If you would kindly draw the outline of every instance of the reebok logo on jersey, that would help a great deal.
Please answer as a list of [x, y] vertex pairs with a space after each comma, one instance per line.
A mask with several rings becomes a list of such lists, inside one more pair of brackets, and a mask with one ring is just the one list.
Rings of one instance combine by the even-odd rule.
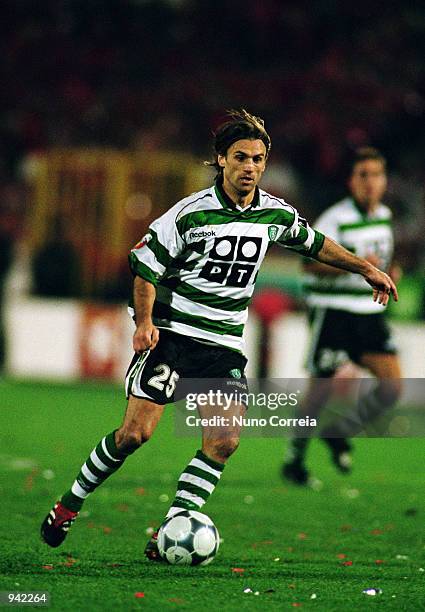
[[189, 235], [190, 238], [205, 238], [209, 237], [216, 236], [215, 232], [212, 230], [211, 231], [207, 231], [191, 232]]

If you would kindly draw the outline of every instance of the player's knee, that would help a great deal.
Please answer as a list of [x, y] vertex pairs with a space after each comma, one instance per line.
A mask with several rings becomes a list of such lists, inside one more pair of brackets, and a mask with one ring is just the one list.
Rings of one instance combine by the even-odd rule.
[[131, 429], [121, 428], [123, 429], [118, 430], [116, 436], [116, 444], [118, 449], [127, 453], [131, 453], [137, 450], [141, 445], [145, 443], [150, 439], [152, 432], [148, 431], [142, 431]]
[[239, 445], [239, 437], [227, 437], [223, 439], [210, 440], [208, 444], [208, 453], [211, 458], [224, 463], [237, 449]]

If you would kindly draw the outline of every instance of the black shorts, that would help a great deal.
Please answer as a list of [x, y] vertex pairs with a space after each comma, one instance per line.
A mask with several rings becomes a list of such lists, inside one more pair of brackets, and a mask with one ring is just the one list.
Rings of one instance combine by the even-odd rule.
[[[141, 398], [145, 398], [162, 405], [176, 401], [184, 397], [188, 389], [187, 384], [181, 385], [182, 381], [197, 379], [196, 392], [205, 392], [218, 389], [229, 392], [235, 391], [243, 393], [248, 391], [247, 383], [244, 372], [247, 360], [242, 354], [226, 347], [217, 345], [203, 343], [165, 329], [160, 329], [159, 342], [153, 351], [147, 350], [141, 355], [135, 354], [127, 371], [125, 384], [127, 399], [130, 395]], [[205, 381], [204, 387], [201, 382]]]
[[307, 363], [307, 368], [312, 375], [319, 377], [328, 377], [333, 375], [338, 367], [349, 360], [360, 365], [361, 356], [367, 353], [396, 354], [397, 352], [392, 336], [391, 330], [383, 314], [359, 314], [328, 308], [313, 308], [310, 314], [311, 337]]

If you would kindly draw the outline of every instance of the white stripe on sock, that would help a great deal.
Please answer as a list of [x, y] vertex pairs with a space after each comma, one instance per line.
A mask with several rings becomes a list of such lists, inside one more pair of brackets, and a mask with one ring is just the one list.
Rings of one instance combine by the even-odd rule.
[[88, 496], [90, 492], [86, 491], [79, 485], [77, 481], [75, 481], [72, 486], [71, 490], [74, 495], [80, 498], [84, 499]]
[[99, 458], [96, 453], [94, 449], [90, 455], [90, 458], [93, 463], [97, 468], [103, 472], [109, 472], [114, 468], [111, 468], [103, 463]]
[[188, 511], [183, 508], [178, 508], [175, 506], [171, 506], [171, 508], [170, 508], [165, 516], [165, 518], [170, 518], [170, 516], [174, 516], [174, 515], [179, 513], [180, 512], [186, 512]]
[[208, 472], [219, 478], [221, 477], [221, 472], [209, 466], [209, 465], [202, 461], [197, 458], [193, 458], [189, 464], [193, 466], [203, 470], [203, 471]]
[[204, 499], [194, 494], [184, 490], [178, 490], [176, 493], [176, 498], [180, 498], [188, 500], [192, 502], [198, 506], [198, 507], [202, 507], [205, 503]]
[[181, 481], [187, 482], [195, 485], [205, 490], [209, 493], [213, 492], [215, 488], [215, 485], [206, 480], [192, 474], [186, 473], [182, 473], [179, 479]]
[[182, 512], [187, 511], [183, 508], [171, 506], [166, 515], [166, 518], [169, 518], [180, 512]]
[[92, 473], [89, 469], [86, 463], [84, 463], [81, 469], [82, 474], [84, 475], [87, 480], [94, 484], [99, 484], [97, 483], [102, 482], [102, 479], [101, 479]]

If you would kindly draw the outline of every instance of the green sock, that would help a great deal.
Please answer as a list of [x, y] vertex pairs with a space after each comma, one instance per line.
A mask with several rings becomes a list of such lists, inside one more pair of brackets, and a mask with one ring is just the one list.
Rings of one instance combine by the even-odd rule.
[[199, 449], [195, 456], [184, 470], [179, 479], [175, 498], [167, 514], [167, 518], [183, 510], [200, 510], [214, 490], [220, 478], [226, 464], [220, 463], [208, 457]]
[[61, 497], [61, 503], [70, 510], [75, 511], [79, 511], [88, 495], [91, 493], [111, 475], [121, 467], [127, 455], [117, 449], [115, 442], [115, 430], [102, 439], [93, 450], [90, 455], [82, 466], [78, 475], [71, 488]]

